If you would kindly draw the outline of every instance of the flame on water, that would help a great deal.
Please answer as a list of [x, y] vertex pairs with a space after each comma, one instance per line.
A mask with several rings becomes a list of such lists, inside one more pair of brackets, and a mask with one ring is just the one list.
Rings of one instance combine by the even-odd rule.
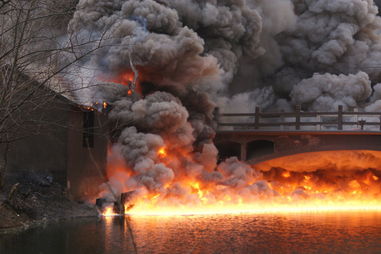
[[138, 206], [132, 210], [126, 212], [126, 215], [139, 216], [172, 216], [195, 215], [207, 215], [240, 214], [266, 214], [289, 213], [309, 213], [332, 212], [342, 212], [361, 211], [365, 212], [370, 211], [374, 212], [376, 211], [381, 212], [381, 204], [378, 202], [355, 202], [350, 202], [337, 203], [315, 202], [295, 205], [291, 204], [227, 204], [218, 204], [201, 207], [174, 206], [158, 207], [147, 205]]
[[114, 212], [114, 210], [112, 206], [107, 206], [109, 207], [106, 207], [102, 213], [102, 216], [109, 217], [113, 216], [117, 216], [118, 214]]
[[[259, 165], [253, 166], [262, 172], [259, 177], [250, 181], [247, 185], [258, 189], [256, 196], [244, 189], [237, 189], [221, 184], [212, 184], [188, 177], [176, 179], [176, 182], [165, 184], [165, 191], [157, 192], [151, 191], [137, 197], [128, 204], [125, 204], [125, 213], [131, 215], [144, 216], [148, 215], [163, 216], [191, 215], [228, 214], [261, 213], [288, 213], [311, 212], [354, 211], [381, 211], [381, 152], [365, 151], [338, 151], [334, 152], [324, 152], [303, 154], [307, 161], [311, 161], [314, 165], [306, 163], [304, 171], [297, 165], [288, 166], [294, 171], [286, 170], [287, 166], [281, 163], [288, 164], [293, 158], [282, 158]], [[162, 163], [169, 165], [181, 151], [176, 151], [177, 155], [172, 154], [171, 150], [166, 147], [162, 147], [156, 152]], [[179, 197], [171, 192], [176, 184], [180, 184], [189, 195]], [[335, 167], [328, 158], [333, 155], [337, 163]], [[121, 166], [120, 171], [127, 170]], [[315, 159], [308, 158], [310, 156]]]

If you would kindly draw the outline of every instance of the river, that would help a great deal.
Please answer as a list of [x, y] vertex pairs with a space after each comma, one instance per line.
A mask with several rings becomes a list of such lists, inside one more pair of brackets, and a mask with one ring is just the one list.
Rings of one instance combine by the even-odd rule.
[[339, 213], [256, 215], [183, 216], [173, 217], [157, 217], [107, 218], [82, 220], [49, 224], [43, 227], [34, 228], [22, 233], [11, 235], [0, 235], [0, 254], [77, 254], [119, 254], [136, 253], [130, 232], [132, 231], [135, 244], [138, 253], [152, 253], [175, 254], [196, 253], [209, 254], [232, 253], [375, 253], [381, 253], [381, 213], [371, 212], [344, 213]]

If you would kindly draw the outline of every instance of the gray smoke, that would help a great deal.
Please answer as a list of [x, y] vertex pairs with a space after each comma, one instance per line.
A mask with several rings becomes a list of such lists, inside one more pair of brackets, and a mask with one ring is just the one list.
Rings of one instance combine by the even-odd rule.
[[137, 129], [146, 133], [154, 133], [162, 136], [166, 140], [172, 143], [176, 147], [191, 146], [194, 141], [192, 125], [187, 120], [189, 115], [185, 107], [181, 104], [180, 100], [168, 93], [162, 92], [156, 92], [154, 93], [134, 102], [127, 98], [123, 98], [115, 102], [114, 109], [110, 112], [109, 117], [111, 120], [115, 120], [121, 127], [134, 125], [133, 126]]
[[[381, 67], [378, 62], [381, 46], [380, 41], [380, 19], [377, 15], [378, 9], [372, 0], [356, 0], [342, 1], [338, 0], [328, 1], [323, 0], [305, 1], [294, 0], [292, 8], [296, 19], [295, 25], [291, 22], [292, 18], [285, 19], [290, 25], [278, 33], [271, 36], [273, 43], [267, 43], [267, 52], [255, 60], [243, 60], [244, 66], [241, 66], [235, 81], [242, 83], [250, 81], [251, 87], [240, 87], [248, 93], [253, 90], [264, 86], [273, 87], [276, 98], [284, 98], [292, 104], [303, 102], [292, 97], [294, 86], [307, 83], [311, 77], [315, 82], [319, 77], [314, 74], [320, 74], [322, 82], [326, 82], [325, 74], [339, 75], [344, 79], [343, 75], [348, 75], [348, 79], [352, 78], [351, 74], [356, 74], [360, 71], [368, 73], [370, 83], [374, 85], [380, 81], [380, 71]], [[346, 94], [347, 101], [352, 100], [349, 104], [340, 97], [331, 96], [326, 102], [343, 105], [348, 107], [363, 106], [364, 98], [357, 95], [354, 88], [352, 95], [348, 90]], [[316, 102], [308, 101], [304, 108], [308, 108], [314, 103], [314, 110], [326, 110], [321, 97], [315, 97], [320, 100]], [[276, 108], [279, 102], [275, 101], [272, 106], [267, 105], [261, 101], [261, 96], [256, 99], [247, 101], [271, 110]], [[267, 15], [263, 17], [263, 23], [272, 23], [271, 16]], [[286, 8], [276, 10], [282, 10], [290, 11]], [[266, 1], [270, 3], [275, 3], [275, 1]], [[331, 90], [330, 95], [336, 92]]]
[[211, 55], [201, 56], [204, 52], [204, 42], [195, 31], [186, 26], [182, 26], [178, 13], [174, 10], [155, 1], [96, 1], [80, 1], [77, 7], [78, 10], [69, 24], [69, 32], [74, 33], [96, 32], [103, 35], [104, 46], [92, 60], [97, 65], [106, 73], [117, 73], [124, 70], [131, 69], [130, 62], [130, 55], [132, 61], [145, 76], [146, 81], [154, 81], [156, 86], [170, 86], [179, 91], [184, 91], [189, 86], [206, 76], [218, 79], [219, 70], [217, 60]]
[[156, 163], [157, 155], [154, 150], [165, 144], [160, 136], [152, 134], [138, 133], [135, 127], [130, 127], [125, 129], [124, 129], [119, 138], [118, 143], [120, 146], [120, 151], [129, 165], [131, 166], [133, 171], [137, 173], [136, 177], [129, 178], [127, 185], [131, 188], [138, 188], [144, 186], [151, 191], [158, 191], [164, 184], [174, 179], [174, 172], [161, 163]]
[[371, 82], [368, 76], [365, 72], [358, 72], [360, 73], [347, 75], [341, 74], [342, 75], [326, 74], [316, 74], [311, 78], [303, 80], [293, 87], [290, 96], [294, 104], [302, 104], [308, 106], [308, 109], [312, 111], [317, 111], [321, 110], [326, 111], [335, 111], [339, 105], [343, 105], [345, 110], [361, 106], [369, 97], [372, 93]]
[[[81, 62], [83, 68], [77, 68], [76, 73], [89, 84], [95, 84], [94, 88], [79, 91], [78, 96], [84, 104], [106, 100], [114, 106], [109, 116], [117, 127], [114, 136], [115, 143], [114, 150], [122, 155], [131, 171], [131, 175], [121, 184], [115, 184], [116, 191], [144, 188], [169, 195], [184, 195], [189, 192], [178, 182], [185, 177], [250, 193], [256, 192], [271, 193], [267, 184], [255, 180], [260, 176], [254, 169], [234, 159], [228, 160], [217, 166], [217, 151], [213, 143], [215, 132], [214, 110], [218, 106], [225, 112], [252, 112], [255, 106], [260, 106], [265, 110], [291, 110], [295, 104], [302, 104], [304, 110], [336, 111], [338, 105], [343, 105], [346, 110], [357, 108], [370, 111], [381, 108], [381, 80], [379, 61], [381, 57], [380, 19], [378, 9], [372, 0], [141, 0], [80, 0], [75, 13], [68, 26], [70, 39], [79, 42], [93, 38], [101, 47], [95, 53]], [[97, 79], [100, 75], [114, 77], [126, 72], [133, 72], [135, 68], [139, 71], [139, 82], [142, 89], [142, 96], [127, 96], [124, 89]], [[173, 158], [169, 161], [161, 158], [157, 151], [165, 146]], [[76, 78], [72, 78], [74, 84], [79, 83]], [[247, 182], [255, 182], [246, 187]]]
[[[295, 12], [298, 16], [298, 22], [295, 30], [290, 33], [282, 33], [277, 40], [280, 45], [286, 65], [274, 76], [278, 76], [278, 81], [274, 88], [289, 94], [293, 90], [293, 86], [305, 79], [311, 78], [316, 73], [323, 74], [328, 73], [338, 75], [349, 75], [347, 79], [351, 79], [350, 74], [356, 74], [361, 70], [369, 75], [371, 83], [377, 83], [380, 79], [380, 67], [377, 60], [380, 56], [380, 19], [377, 15], [378, 11], [372, 0], [363, 1], [359, 0], [341, 1], [337, 0], [332, 1], [319, 0], [315, 1], [294, 1], [295, 7]], [[347, 93], [347, 97], [352, 97], [353, 101], [357, 103], [362, 101], [363, 97], [359, 98], [353, 89], [354, 94]], [[286, 76], [286, 85], [282, 85], [282, 76], [289, 75], [295, 77], [290, 84], [290, 78]], [[315, 81], [318, 77], [314, 76]]]

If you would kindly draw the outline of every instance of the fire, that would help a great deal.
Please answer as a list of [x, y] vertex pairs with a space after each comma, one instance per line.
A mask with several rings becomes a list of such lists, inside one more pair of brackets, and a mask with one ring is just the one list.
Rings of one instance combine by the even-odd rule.
[[91, 106], [84, 105], [80, 107], [84, 108], [83, 109], [90, 111], [95, 111], [102, 112], [102, 111], [107, 109], [109, 105], [108, 103], [104, 101], [105, 102], [96, 102]]
[[99, 75], [98, 79], [105, 82], [110, 82], [123, 85], [128, 86], [128, 89], [127, 93], [130, 97], [134, 92], [141, 94], [141, 90], [140, 83], [141, 76], [140, 72], [139, 75], [135, 83], [134, 84], [135, 78], [133, 71], [129, 70], [126, 71], [112, 76], [108, 75]]
[[282, 176], [285, 178], [289, 178], [291, 176], [290, 172], [286, 171], [283, 173], [282, 172]]
[[165, 147], [161, 147], [158, 151], [157, 154], [158, 152], [159, 157], [163, 158], [167, 156], [167, 153]]
[[118, 214], [114, 212], [114, 210], [112, 206], [108, 206], [110, 207], [106, 207], [102, 213], [102, 216], [106, 217], [117, 216]]
[[128, 85], [133, 81], [134, 77], [134, 76], [133, 72], [127, 72], [120, 74], [119, 79], [121, 82], [121, 84]]
[[190, 186], [194, 189], [202, 203], [205, 204], [209, 201], [208, 200], [205, 196], [205, 191], [202, 190], [200, 186], [200, 183], [196, 182], [195, 183], [191, 183]]
[[381, 206], [379, 203], [359, 202], [327, 203], [323, 202], [307, 203], [302, 205], [280, 204], [276, 205], [272, 204], [260, 204], [254, 205], [238, 203], [236, 204], [225, 204], [223, 202], [213, 205], [209, 205], [202, 207], [171, 206], [159, 207], [145, 206], [141, 206], [126, 213], [127, 215], [136, 216], [172, 216], [195, 215], [213, 215], [236, 214], [267, 214], [290, 213], [311, 213], [344, 212], [356, 212], [360, 211], [364, 212], [371, 211], [381, 211]]
[[[138, 195], [126, 205], [125, 214], [142, 216], [149, 215], [166, 216], [189, 215], [226, 214], [259, 213], [284, 213], [307, 212], [358, 211], [381, 211], [381, 170], [375, 165], [381, 161], [377, 159], [374, 165], [368, 165], [362, 160], [358, 166], [355, 162], [351, 168], [339, 161], [335, 168], [320, 152], [313, 161], [316, 168], [306, 163], [304, 169], [295, 170], [299, 165], [287, 168], [287, 165], [282, 165], [276, 161], [272, 162], [266, 162], [266, 167], [262, 165], [253, 166], [261, 173], [244, 182], [240, 181], [235, 186], [229, 186], [224, 182], [212, 182], [194, 178], [190, 175], [186, 176], [179, 172], [171, 182], [167, 182], [163, 187], [154, 191], [147, 191]], [[186, 156], [187, 152], [178, 150], [174, 151], [168, 147], [160, 147], [157, 151], [158, 157], [162, 163], [169, 167], [181, 166], [177, 159], [178, 156]], [[345, 156], [349, 155], [352, 160], [354, 154], [342, 152], [343, 160], [348, 160]], [[325, 163], [330, 166], [325, 168], [321, 166]], [[272, 163], [277, 166], [268, 167]], [[316, 161], [321, 160], [322, 165]], [[369, 159], [367, 163], [373, 163]], [[377, 155], [381, 158], [381, 153]], [[307, 154], [302, 156], [312, 156]]]
[[83, 104], [82, 108], [89, 111], [95, 111], [95, 109], [93, 107], [84, 105]]
[[[270, 191], [275, 191], [278, 195], [265, 195], [252, 198], [238, 193], [224, 193], [223, 187], [211, 190], [206, 188], [199, 182], [192, 182], [188, 183], [193, 194], [193, 200], [188, 203], [181, 203], [173, 202], [173, 196], [157, 194], [149, 197], [143, 197], [136, 202], [134, 208], [125, 212], [131, 215], [158, 215], [163, 216], [186, 215], [229, 214], [252, 213], [274, 213], [309, 212], [352, 211], [381, 211], [380, 181], [373, 174], [368, 172], [372, 180], [366, 184], [366, 175], [356, 180], [350, 180], [346, 182], [340, 183], [340, 187], [332, 183], [319, 181], [315, 175], [299, 175], [287, 177], [285, 182], [277, 182], [273, 179], [274, 183]], [[284, 178], [282, 173], [278, 179]]]

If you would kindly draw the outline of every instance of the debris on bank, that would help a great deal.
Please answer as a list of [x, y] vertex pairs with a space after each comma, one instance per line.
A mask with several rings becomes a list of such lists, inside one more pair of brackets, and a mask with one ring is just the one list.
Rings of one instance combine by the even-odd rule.
[[94, 206], [88, 204], [75, 202], [68, 199], [64, 187], [54, 181], [52, 177], [47, 175], [32, 173], [22, 173], [13, 183], [6, 186], [1, 194], [0, 205], [0, 233], [6, 233], [23, 230], [33, 226], [48, 222], [81, 217], [91, 217], [98, 216], [98, 212]]

